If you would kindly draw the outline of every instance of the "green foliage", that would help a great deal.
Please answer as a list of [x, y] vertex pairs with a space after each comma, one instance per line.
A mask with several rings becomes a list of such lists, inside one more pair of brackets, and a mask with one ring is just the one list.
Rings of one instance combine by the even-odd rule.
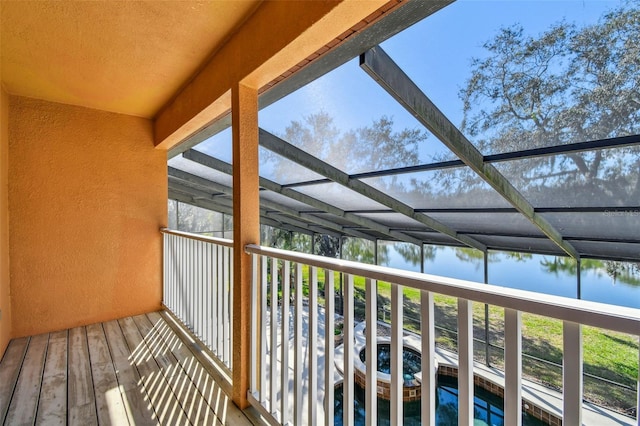
[[[346, 260], [356, 261], [361, 263], [370, 264], [376, 264], [374, 257], [375, 255], [375, 243], [372, 241], [349, 237], [344, 239], [342, 249], [342, 258]], [[385, 246], [385, 256], [387, 251]], [[380, 251], [378, 255], [380, 258]]]
[[[177, 230], [194, 233], [206, 234], [211, 236], [222, 237], [222, 231], [232, 231], [232, 225], [230, 216], [195, 206], [173, 200], [168, 200], [168, 207], [169, 227]], [[230, 235], [225, 236], [230, 237]]]
[[[396, 167], [400, 164], [419, 164], [418, 146], [426, 140], [426, 131], [408, 128], [396, 130], [392, 117], [383, 116], [373, 121], [371, 125], [355, 129], [339, 129], [335, 126], [333, 118], [326, 112], [319, 112], [305, 117], [301, 120], [292, 121], [281, 136], [284, 140], [347, 173], [355, 173]], [[269, 152], [265, 152], [262, 159], [276, 172], [277, 180], [282, 182], [291, 180], [294, 175], [296, 181], [318, 178], [315, 174], [304, 168], [295, 166], [280, 157]], [[393, 177], [380, 182], [381, 185], [398, 190], [407, 190], [401, 182]]]
[[315, 254], [327, 257], [339, 257], [340, 242], [338, 238], [327, 235], [321, 234], [316, 234], [314, 240], [314, 252]]
[[[597, 24], [581, 27], [562, 20], [537, 36], [527, 35], [523, 27], [518, 24], [502, 28], [495, 37], [484, 44], [487, 56], [472, 61], [472, 73], [460, 95], [464, 103], [464, 117], [461, 128], [485, 154], [511, 151], [637, 134], [640, 129], [640, 20], [640, 10], [635, 2], [628, 2], [603, 16]], [[549, 188], [557, 188], [556, 197], [565, 196], [564, 203], [583, 205], [586, 197], [597, 197], [601, 205], [623, 204], [640, 197], [640, 182], [637, 171], [640, 166], [640, 149], [635, 147], [613, 150], [602, 150], [558, 156], [541, 157], [503, 164], [500, 168], [518, 188], [526, 188], [530, 197], [549, 197]], [[457, 176], [460, 191], [479, 187], [480, 181], [470, 173], [463, 173]]]

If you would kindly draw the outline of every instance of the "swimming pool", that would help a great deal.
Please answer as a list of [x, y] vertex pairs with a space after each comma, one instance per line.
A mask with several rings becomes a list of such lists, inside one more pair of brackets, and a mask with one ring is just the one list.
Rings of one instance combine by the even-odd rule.
[[[457, 426], [458, 400], [457, 378], [439, 374], [437, 387], [436, 422], [438, 426]], [[474, 406], [475, 426], [504, 426], [503, 400], [498, 396], [492, 394], [486, 390], [476, 386], [474, 390]], [[355, 410], [354, 415], [355, 425], [365, 425], [365, 389], [355, 384]], [[421, 425], [420, 401], [404, 402], [404, 425]], [[335, 425], [343, 425], [343, 408], [342, 383], [336, 386], [334, 403]], [[390, 401], [378, 398], [377, 402], [378, 420], [378, 425], [390, 425]], [[538, 426], [545, 425], [545, 423], [523, 412], [523, 426]]]

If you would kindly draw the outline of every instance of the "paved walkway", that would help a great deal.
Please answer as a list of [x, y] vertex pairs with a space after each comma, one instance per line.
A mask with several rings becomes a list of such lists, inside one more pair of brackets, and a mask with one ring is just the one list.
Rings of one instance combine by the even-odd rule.
[[[523, 399], [532, 403], [561, 418], [563, 403], [562, 394], [538, 384], [523, 379]], [[318, 326], [316, 331], [318, 338], [316, 350], [318, 357], [318, 397], [316, 402], [318, 415], [315, 424], [324, 424], [324, 411], [323, 407], [325, 379], [324, 308], [318, 306]], [[583, 424], [589, 426], [625, 425], [632, 426], [638, 424], [633, 419], [589, 403], [583, 403]], [[308, 365], [309, 354], [308, 335], [309, 314], [307, 305], [303, 309], [303, 336], [302, 343], [304, 370], [302, 375], [303, 379], [303, 418], [306, 423], [308, 410], [308, 386], [309, 382]], [[294, 335], [293, 325], [294, 311], [291, 307], [290, 312], [291, 321], [289, 330], [290, 338], [288, 343], [290, 364], [289, 371], [290, 419], [293, 415], [293, 383]], [[487, 367], [479, 363], [474, 363], [474, 373], [504, 387], [504, 373], [499, 370]], [[343, 352], [344, 346], [340, 345], [336, 348], [334, 357], [335, 363], [329, 367], [334, 371], [332, 386], [342, 378], [344, 356]], [[458, 367], [457, 354], [436, 348], [437, 365]], [[356, 327], [355, 331], [356, 339], [355, 349], [358, 353], [365, 343], [364, 324], [360, 323]], [[419, 335], [405, 331], [405, 344], [419, 349], [421, 345]], [[278, 326], [278, 345], [283, 344]], [[269, 334], [269, 323], [270, 315], [267, 315], [267, 334]], [[278, 356], [278, 375], [281, 369], [280, 356]], [[382, 322], [383, 327], [390, 327]], [[277, 347], [278, 355], [281, 348]], [[269, 339], [266, 346], [270, 345]], [[278, 323], [281, 319], [279, 314]], [[359, 361], [357, 354], [355, 358]]]

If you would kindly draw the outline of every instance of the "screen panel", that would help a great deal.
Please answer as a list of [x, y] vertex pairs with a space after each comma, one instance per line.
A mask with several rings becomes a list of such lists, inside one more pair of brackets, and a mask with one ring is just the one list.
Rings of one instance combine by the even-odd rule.
[[613, 207], [638, 206], [640, 202], [640, 191], [639, 170], [640, 146], [631, 146], [622, 148], [600, 149], [594, 151], [536, 157], [495, 163], [495, 167], [536, 207], [544, 208], [555, 207], [575, 208], [586, 207]]
[[168, 165], [175, 168], [211, 181], [230, 187], [232, 187], [232, 176], [218, 171], [184, 158], [181, 156], [177, 156], [168, 161]]
[[387, 209], [385, 206], [339, 184], [333, 182], [327, 183], [304, 186], [295, 189], [300, 192], [315, 198], [334, 205], [339, 208], [345, 210], [370, 210]]
[[509, 203], [474, 172], [467, 166], [444, 169], [410, 173], [399, 175], [361, 179], [362, 181], [394, 197], [416, 209], [449, 208], [505, 208], [512, 207]]

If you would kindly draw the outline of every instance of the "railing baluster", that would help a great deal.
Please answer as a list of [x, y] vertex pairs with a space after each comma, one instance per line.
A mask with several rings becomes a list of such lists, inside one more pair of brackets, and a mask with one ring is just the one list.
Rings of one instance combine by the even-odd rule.
[[203, 310], [202, 314], [203, 330], [203, 341], [206, 346], [210, 346], [209, 326], [210, 326], [209, 315], [210, 311], [209, 300], [210, 271], [209, 270], [209, 250], [210, 244], [203, 243], [202, 251], [203, 273], [203, 298], [202, 302]]
[[369, 426], [373, 426], [377, 424], [377, 331], [377, 281], [367, 278], [365, 280], [366, 302], [366, 310], [365, 314], [366, 328], [366, 368], [365, 423]]
[[208, 284], [207, 263], [207, 259], [206, 255], [208, 243], [200, 242], [200, 251], [199, 255], [200, 259], [200, 268], [201, 280], [199, 284], [201, 297], [199, 302], [200, 308], [200, 318], [202, 341], [207, 342], [208, 341], [207, 328], [207, 288]]
[[197, 299], [196, 295], [197, 283], [197, 274], [196, 247], [197, 241], [193, 240], [190, 243], [190, 251], [189, 255], [190, 261], [190, 298], [189, 302], [191, 331], [196, 335], [196, 330], [197, 326], [196, 321], [196, 308]]
[[196, 295], [196, 307], [197, 305], [196, 318], [197, 330], [196, 334], [201, 340], [204, 336], [203, 332], [203, 291], [205, 284], [203, 262], [203, 249], [204, 243], [200, 241], [196, 241], [196, 247], [197, 249], [195, 254], [197, 266]]
[[640, 426], [640, 336], [638, 340], [639, 345], [638, 356], [638, 361], [639, 369], [637, 377], [636, 392], [637, 397], [636, 414], [637, 426]]
[[267, 358], [266, 341], [267, 337], [266, 330], [266, 317], [267, 309], [266, 305], [267, 295], [267, 268], [268, 258], [264, 255], [261, 260], [260, 302], [260, 318], [259, 322], [260, 330], [260, 349], [259, 353], [260, 363], [260, 404], [266, 407], [267, 400], [267, 387], [266, 380]]
[[188, 264], [187, 273], [188, 274], [187, 281], [188, 289], [186, 309], [187, 309], [187, 315], [189, 328], [193, 331], [193, 284], [194, 280], [193, 273], [193, 247], [194, 241], [190, 239], [187, 243], [187, 266]]
[[169, 306], [168, 303], [168, 297], [167, 291], [168, 287], [168, 275], [169, 269], [168, 255], [167, 251], [169, 246], [168, 241], [168, 235], [163, 234], [162, 238], [163, 238], [163, 278], [162, 285], [162, 302], [165, 306]]
[[564, 320], [563, 325], [563, 405], [563, 424], [568, 425], [582, 425], [582, 404], [583, 382], [582, 333], [582, 328], [580, 324]]
[[192, 247], [193, 241], [188, 240], [185, 245], [186, 284], [187, 291], [185, 295], [185, 315], [188, 321], [188, 325], [191, 330], [193, 330], [192, 313], [192, 288], [193, 284], [192, 251]]
[[278, 262], [276, 258], [271, 258], [271, 269], [270, 298], [271, 302], [270, 307], [270, 346], [269, 350], [270, 368], [270, 388], [269, 409], [271, 414], [275, 416], [278, 405], [277, 402], [278, 383], [277, 364], [277, 330], [278, 326], [277, 322], [278, 302], [277, 298], [278, 280], [278, 273], [277, 268]]
[[469, 300], [458, 298], [458, 355], [459, 359], [458, 380], [458, 426], [472, 426], [474, 421], [474, 398], [473, 347], [472, 304]]
[[317, 356], [318, 312], [318, 285], [317, 268], [312, 266], [309, 269], [309, 303], [308, 307], [309, 315], [309, 326], [308, 330], [309, 352], [308, 385], [308, 423], [315, 422], [317, 418], [318, 373]]
[[166, 253], [166, 262], [163, 266], [167, 273], [167, 287], [165, 293], [167, 301], [165, 305], [175, 312], [175, 307], [173, 303], [173, 289], [175, 285], [173, 281], [175, 260], [174, 246], [171, 240], [172, 235], [164, 234], [164, 250]]
[[231, 338], [230, 333], [230, 315], [229, 294], [231, 293], [230, 272], [231, 267], [230, 260], [230, 250], [228, 247], [224, 247], [224, 293], [223, 300], [224, 304], [223, 319], [224, 325], [223, 332], [224, 330], [223, 350], [224, 355], [223, 360], [226, 365], [230, 367], [230, 342]]
[[214, 353], [217, 342], [217, 321], [218, 316], [217, 307], [217, 245], [211, 245], [209, 249], [209, 264], [210, 286], [209, 302], [210, 310], [209, 314], [210, 328], [209, 332], [210, 334], [210, 347]]
[[392, 425], [403, 425], [403, 325], [403, 293], [402, 286], [391, 283], [391, 364], [390, 368], [391, 372], [391, 416], [390, 421]]
[[421, 365], [421, 408], [422, 424], [435, 425], [436, 397], [436, 370], [434, 306], [433, 292], [421, 291], [421, 344], [422, 348]]
[[219, 312], [218, 308], [219, 292], [218, 267], [218, 254], [219, 246], [212, 247], [212, 276], [213, 280], [212, 287], [213, 294], [212, 299], [212, 318], [213, 322], [212, 327], [212, 340], [211, 347], [214, 353], [217, 353], [218, 337]]
[[188, 322], [190, 318], [188, 307], [190, 299], [189, 300], [190, 288], [190, 276], [189, 259], [190, 249], [189, 251], [190, 244], [190, 240], [185, 240], [182, 247], [183, 259], [182, 265], [184, 265], [183, 279], [184, 287], [184, 293], [182, 297], [182, 311], [183, 319], [184, 317]]
[[168, 257], [167, 261], [168, 263], [168, 282], [167, 299], [169, 303], [168, 306], [171, 306], [171, 309], [175, 311], [175, 290], [177, 286], [176, 281], [176, 270], [177, 256], [175, 244], [173, 240], [174, 237], [171, 235], [165, 235], [167, 245], [166, 249]]
[[505, 369], [504, 408], [504, 418], [505, 424], [517, 426], [522, 425], [522, 407], [521, 396], [522, 374], [522, 366], [521, 355], [522, 351], [521, 338], [521, 312], [513, 309], [505, 309], [504, 331], [505, 339], [505, 351], [504, 355]]
[[223, 259], [224, 247], [218, 247], [217, 260], [218, 267], [217, 271], [218, 273], [217, 282], [218, 286], [217, 293], [217, 304], [218, 320], [217, 324], [218, 332], [217, 330], [218, 340], [216, 346], [216, 354], [221, 361], [223, 358], [223, 338], [224, 340], [223, 325], [224, 321], [223, 314], [224, 283], [223, 281], [224, 273], [224, 264]]
[[174, 312], [178, 312], [177, 304], [177, 290], [179, 285], [178, 282], [178, 267], [180, 259], [179, 256], [179, 251], [177, 245], [177, 241], [174, 241], [175, 236], [171, 235], [167, 235], [170, 237], [168, 241], [170, 249], [169, 258], [170, 266], [169, 264], [170, 272], [170, 283], [169, 300], [171, 304], [171, 310]]
[[[257, 307], [259, 306], [258, 297], [258, 279], [259, 275], [258, 266], [259, 258], [262, 256], [252, 254], [252, 274], [251, 297], [251, 324], [253, 332], [251, 334], [251, 353], [258, 355], [258, 334], [256, 331], [258, 324], [258, 311]], [[257, 396], [258, 380], [258, 362], [251, 362], [250, 381], [250, 393], [255, 397]]]
[[325, 425], [329, 426], [334, 424], [334, 336], [335, 310], [335, 299], [334, 276], [333, 270], [325, 269], [325, 282], [324, 286], [325, 306], [325, 319], [324, 323], [325, 329], [325, 365], [324, 396], [325, 418]]
[[343, 425], [354, 425], [354, 419], [354, 346], [354, 277], [350, 274], [346, 274], [345, 278], [344, 317], [344, 370], [343, 393]]
[[192, 332], [199, 338], [199, 319], [198, 315], [199, 307], [199, 299], [198, 295], [201, 284], [200, 279], [198, 252], [199, 241], [194, 240], [192, 244], [192, 251], [191, 255], [192, 263], [192, 297], [191, 301], [192, 311], [192, 321], [191, 323], [193, 328]]
[[179, 279], [178, 274], [180, 262], [180, 253], [178, 244], [177, 237], [171, 235], [170, 246], [172, 249], [170, 263], [171, 261], [171, 269], [172, 273], [171, 280], [171, 293], [170, 297], [172, 309], [176, 312], [178, 311], [178, 293], [179, 283]]
[[181, 285], [181, 278], [179, 274], [181, 262], [181, 252], [178, 238], [172, 235], [171, 246], [173, 250], [172, 255], [171, 263], [172, 273], [172, 286], [171, 295], [172, 307], [174, 310], [174, 312], [179, 312], [180, 297], [181, 291], [183, 288]]
[[188, 240], [183, 241], [182, 254], [183, 262], [180, 264], [184, 265], [184, 269], [182, 274], [183, 280], [183, 286], [184, 292], [182, 296], [182, 301], [181, 312], [186, 323], [190, 320], [189, 311], [188, 312], [190, 286], [189, 257], [189, 253], [190, 241]]
[[174, 249], [174, 261], [175, 263], [173, 267], [174, 274], [173, 281], [174, 290], [173, 291], [173, 305], [177, 312], [181, 312], [181, 303], [184, 289], [182, 272], [183, 260], [183, 254], [182, 241], [175, 236], [172, 246]]
[[294, 420], [295, 425], [302, 425], [303, 383], [303, 379], [302, 375], [304, 366], [302, 356], [304, 350], [302, 337], [303, 329], [302, 317], [303, 311], [302, 296], [303, 298], [302, 279], [302, 263], [295, 263], [295, 316], [294, 325], [295, 329], [294, 334]]
[[228, 358], [228, 366], [231, 371], [233, 358], [232, 354], [233, 342], [233, 316], [232, 312], [233, 302], [233, 287], [234, 279], [233, 256], [233, 248], [230, 246], [229, 251], [228, 268], [230, 272], [229, 273], [228, 300], [227, 304], [228, 308], [228, 331], [229, 329], [228, 350], [229, 353]]
[[290, 262], [285, 260], [283, 263], [282, 290], [282, 304], [281, 327], [282, 332], [281, 343], [281, 405], [280, 409], [281, 413], [281, 423], [286, 425], [289, 421], [289, 410], [288, 406], [289, 392], [289, 321], [290, 283]]
[[167, 248], [169, 247], [167, 241], [169, 236], [164, 233], [162, 237], [163, 239], [163, 264], [162, 287], [162, 303], [166, 306], [168, 306], [167, 300], [167, 296], [168, 280], [167, 281], [168, 273], [168, 265], [169, 265], [168, 261]]

